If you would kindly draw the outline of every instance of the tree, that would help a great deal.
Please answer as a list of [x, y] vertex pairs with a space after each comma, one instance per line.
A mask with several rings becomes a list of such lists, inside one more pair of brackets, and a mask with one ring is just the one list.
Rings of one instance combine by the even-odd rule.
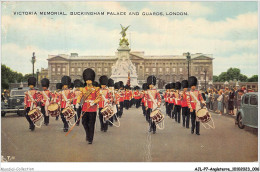
[[238, 80], [240, 80], [242, 82], [247, 82], [247, 76], [242, 74], [240, 74]]
[[250, 78], [248, 78], [248, 82], [258, 82], [258, 75], [254, 75]]
[[31, 74], [25, 74], [23, 77], [23, 81], [26, 82], [28, 81], [28, 78], [34, 76]]
[[240, 69], [236, 68], [229, 68], [227, 71], [227, 81], [234, 80], [235, 78], [237, 81], [240, 75]]
[[221, 82], [223, 82], [228, 81], [228, 77], [227, 72], [222, 72], [218, 77], [218, 81]]
[[218, 82], [219, 79], [217, 75], [216, 77], [214, 74], [213, 78], [213, 82]]

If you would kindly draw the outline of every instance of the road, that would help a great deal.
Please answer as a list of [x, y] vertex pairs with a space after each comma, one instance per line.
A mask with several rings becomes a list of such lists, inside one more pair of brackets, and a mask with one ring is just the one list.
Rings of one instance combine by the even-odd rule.
[[2, 148], [2, 157], [12, 156], [11, 162], [254, 162], [258, 160], [258, 133], [257, 129], [247, 128], [240, 130], [234, 123], [234, 118], [211, 113], [215, 123], [216, 129], [205, 129], [201, 124], [201, 136], [191, 134], [190, 129], [183, 128], [181, 124], [177, 123], [166, 115], [165, 120], [165, 130], [157, 130], [157, 134], [152, 134], [148, 132], [148, 124], [142, 114], [141, 108], [132, 108], [128, 110], [124, 109], [124, 113], [120, 120], [121, 126], [118, 128], [114, 126], [109, 128], [108, 133], [100, 132], [100, 124], [97, 117], [94, 140], [92, 145], [88, 144], [85, 139], [85, 133], [82, 124], [75, 126], [74, 130], [66, 137], [62, 129], [63, 125], [62, 121], [57, 121], [53, 118], [50, 119], [50, 125], [38, 128], [33, 132], [30, 131], [25, 117], [19, 117], [14, 114], [8, 114], [1, 119], [2, 128], [1, 132]]

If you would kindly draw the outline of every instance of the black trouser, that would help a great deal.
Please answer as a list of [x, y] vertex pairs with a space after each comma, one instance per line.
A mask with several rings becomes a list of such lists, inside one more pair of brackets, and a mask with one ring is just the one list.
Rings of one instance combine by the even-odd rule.
[[130, 101], [128, 100], [124, 100], [125, 108], [128, 109], [129, 109], [130, 105]]
[[148, 108], [147, 112], [147, 116], [149, 116], [150, 132], [151, 131], [156, 131], [156, 127], [155, 122], [154, 123], [150, 117], [151, 111], [152, 113], [152, 109]]
[[191, 111], [191, 123], [192, 125], [191, 130], [193, 133], [196, 126], [196, 134], [199, 134], [200, 132], [200, 122], [198, 121], [196, 121], [196, 113], [194, 109], [192, 113]]
[[94, 130], [96, 119], [96, 112], [83, 112], [84, 114], [82, 118], [82, 124], [85, 130], [86, 134], [86, 139], [91, 142], [93, 141], [94, 134]]
[[173, 103], [169, 103], [168, 105], [168, 109], [169, 115], [168, 113], [169, 117], [173, 118], [174, 117], [174, 113], [172, 112], [174, 112], [173, 108], [174, 104]]
[[123, 113], [124, 102], [122, 102], [124, 101], [120, 102], [120, 107], [118, 113], [119, 111], [118, 115], [120, 119], [121, 118]]
[[49, 124], [49, 116], [46, 116], [45, 106], [41, 106], [41, 113], [43, 114], [44, 118], [44, 124]]
[[169, 112], [168, 106], [168, 102], [165, 102], [166, 112], [166, 113], [169, 117], [169, 113], [168, 110]]
[[27, 107], [25, 111], [26, 112], [25, 116], [27, 120], [29, 123], [30, 127], [28, 128], [33, 129], [35, 128], [35, 127], [34, 123], [33, 123], [28, 114], [30, 110], [30, 107]]
[[[68, 129], [69, 128], [68, 123], [65, 118], [62, 112], [61, 114], [61, 118], [63, 122], [64, 126], [64, 129]], [[65, 108], [61, 108], [61, 113], [64, 109]]]
[[120, 115], [118, 115], [119, 113], [119, 109], [117, 104], [116, 106], [117, 112], [113, 117], [115, 121], [117, 121], [117, 117]]
[[185, 127], [185, 122], [186, 124], [186, 128], [189, 128], [190, 112], [190, 109], [187, 107], [182, 107], [182, 115], [183, 123], [183, 127]]
[[101, 131], [107, 131], [108, 127], [108, 121], [105, 121], [104, 123], [103, 119], [103, 115], [101, 114], [101, 110], [104, 108], [99, 108], [99, 118], [101, 127]]
[[181, 109], [181, 106], [179, 105], [175, 105], [174, 109], [175, 119], [176, 122], [180, 123], [180, 115], [181, 111], [180, 113]]
[[144, 103], [142, 103], [143, 116], [144, 115], [146, 118], [146, 111]]
[[136, 104], [136, 108], [139, 108], [140, 107], [141, 99], [135, 99]]
[[[81, 110], [82, 110], [82, 107], [80, 105], [79, 108], [76, 109], [75, 105], [74, 105], [74, 109], [76, 111], [77, 114], [75, 115], [75, 122], [77, 122], [78, 125], [80, 124], [80, 120], [78, 120], [80, 117], [81, 116]], [[79, 121], [77, 122], [77, 120]]]

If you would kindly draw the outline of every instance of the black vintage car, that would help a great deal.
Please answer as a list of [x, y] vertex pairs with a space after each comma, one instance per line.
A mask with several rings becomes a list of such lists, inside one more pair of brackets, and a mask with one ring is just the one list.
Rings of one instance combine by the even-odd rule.
[[6, 113], [17, 113], [18, 116], [23, 116], [25, 112], [24, 109], [24, 102], [25, 92], [29, 90], [29, 87], [23, 87], [21, 88], [17, 88], [11, 89], [10, 93], [10, 97], [4, 100], [2, 100], [1, 105], [1, 115], [2, 117], [6, 115]]

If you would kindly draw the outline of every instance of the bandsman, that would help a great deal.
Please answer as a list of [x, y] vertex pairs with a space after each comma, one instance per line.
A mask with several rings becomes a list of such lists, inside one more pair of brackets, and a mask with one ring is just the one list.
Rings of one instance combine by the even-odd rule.
[[175, 104], [174, 108], [175, 114], [174, 112], [175, 116], [175, 121], [179, 123], [180, 123], [180, 119], [181, 107], [181, 93], [180, 95], [181, 84], [180, 82], [176, 82], [175, 87], [176, 91], [175, 89], [174, 95], [175, 99], [174, 105]]
[[188, 88], [188, 82], [187, 80], [183, 80], [181, 84], [182, 84], [183, 92], [182, 90], [181, 98], [182, 114], [183, 123], [183, 127], [187, 126], [186, 127], [187, 129], [189, 128], [190, 114], [189, 105], [190, 107], [190, 102], [187, 100], [190, 100], [189, 95], [187, 90]]
[[49, 80], [47, 78], [44, 78], [41, 80], [41, 84], [43, 91], [41, 91], [39, 92], [41, 105], [41, 111], [44, 116], [44, 124], [47, 126], [49, 123], [49, 118], [48, 109], [47, 109], [51, 101], [51, 92], [48, 90], [49, 86]]
[[76, 125], [79, 126], [80, 122], [80, 120], [78, 120], [80, 117], [82, 108], [82, 104], [77, 107], [77, 100], [81, 93], [82, 88], [81, 90], [82, 86], [83, 88], [83, 83], [78, 79], [77, 78], [74, 82], [75, 89], [73, 95], [73, 103], [75, 110], [77, 114], [75, 116], [75, 122], [77, 122]]

